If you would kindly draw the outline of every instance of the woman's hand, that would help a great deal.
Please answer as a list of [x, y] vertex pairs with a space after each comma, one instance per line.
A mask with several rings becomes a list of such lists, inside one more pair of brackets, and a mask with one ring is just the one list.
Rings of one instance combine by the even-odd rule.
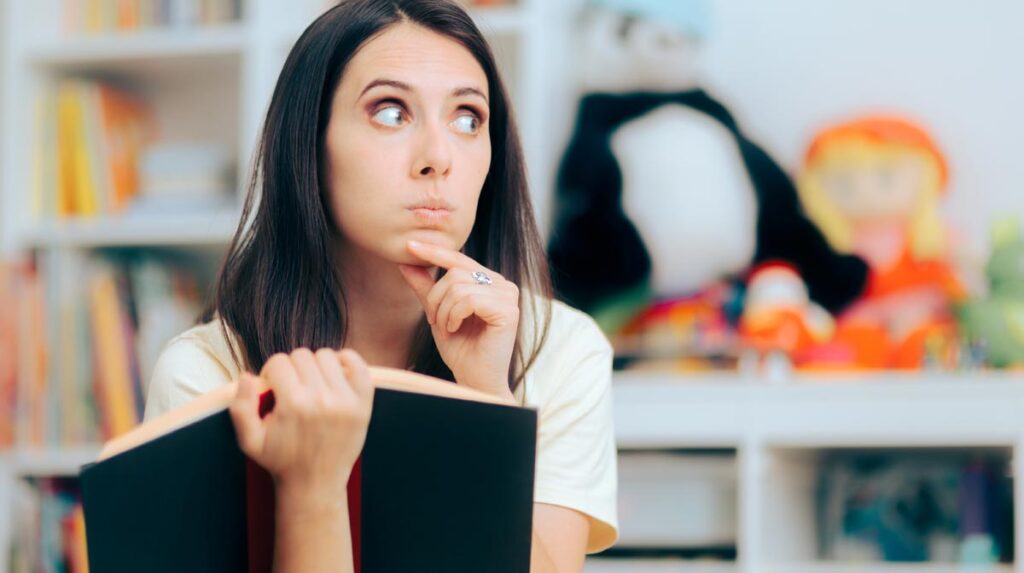
[[345, 499], [349, 475], [365, 441], [371, 411], [374, 390], [366, 362], [353, 350], [336, 351], [324, 348], [315, 353], [303, 347], [289, 354], [277, 353], [267, 361], [260, 374], [274, 394], [275, 406], [265, 418], [259, 418], [259, 398], [255, 379], [247, 372], [239, 379], [237, 395], [229, 408], [243, 452], [274, 476], [279, 492], [300, 491], [305, 499], [319, 499], [328, 504]]
[[[520, 312], [518, 287], [464, 254], [439, 246], [411, 241], [407, 244], [409, 252], [432, 266], [444, 268], [448, 271], [441, 280], [436, 282], [427, 268], [410, 265], [399, 265], [401, 272], [416, 294], [424, 309], [441, 357], [452, 371], [457, 383], [508, 399], [513, 398], [507, 382], [512, 354], [516, 340]], [[473, 272], [481, 272], [491, 279], [491, 284], [480, 284], [473, 276]]]

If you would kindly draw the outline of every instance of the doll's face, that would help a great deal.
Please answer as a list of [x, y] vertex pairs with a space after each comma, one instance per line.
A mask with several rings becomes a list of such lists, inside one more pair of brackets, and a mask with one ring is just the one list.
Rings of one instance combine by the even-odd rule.
[[880, 224], [905, 222], [919, 206], [928, 183], [928, 175], [931, 165], [924, 157], [911, 153], [886, 153], [859, 158], [855, 161], [834, 161], [819, 172], [818, 176], [825, 192], [830, 200], [852, 224]]

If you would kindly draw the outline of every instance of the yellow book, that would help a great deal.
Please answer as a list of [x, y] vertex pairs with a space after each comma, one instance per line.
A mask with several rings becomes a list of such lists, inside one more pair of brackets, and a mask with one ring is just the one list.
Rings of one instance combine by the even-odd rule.
[[86, 32], [95, 33], [105, 30], [104, 13], [104, 0], [86, 0], [85, 28]]
[[90, 151], [94, 146], [86, 126], [87, 101], [90, 87], [83, 82], [74, 82], [72, 87], [73, 93], [72, 101], [73, 153], [75, 200], [78, 216], [93, 216], [99, 214], [98, 193], [96, 186], [95, 162]]
[[74, 151], [74, 144], [75, 136], [73, 129], [75, 114], [74, 94], [69, 83], [61, 83], [57, 89], [56, 101], [57, 127], [57, 179], [56, 216], [61, 217], [74, 216], [77, 211], [75, 202], [76, 196], [74, 185], [75, 178]]
[[114, 275], [110, 272], [100, 272], [95, 275], [90, 286], [94, 352], [96, 363], [96, 387], [99, 409], [108, 438], [120, 435], [132, 429], [138, 423], [130, 371], [130, 360], [127, 354], [123, 328], [125, 318], [120, 309]]
[[58, 129], [60, 164], [60, 192], [58, 204], [58, 214], [64, 216], [89, 216], [97, 214], [98, 210], [92, 168], [84, 122], [84, 99], [87, 88], [79, 81], [68, 81], [61, 84], [58, 90]]
[[104, 112], [102, 102], [102, 92], [105, 88], [98, 83], [81, 83], [78, 88], [79, 99], [82, 113], [81, 118], [83, 148], [88, 165], [87, 173], [83, 173], [83, 177], [88, 177], [87, 189], [96, 203], [97, 214], [108, 215], [112, 213], [114, 202], [112, 180], [109, 169], [109, 155], [104, 124]]

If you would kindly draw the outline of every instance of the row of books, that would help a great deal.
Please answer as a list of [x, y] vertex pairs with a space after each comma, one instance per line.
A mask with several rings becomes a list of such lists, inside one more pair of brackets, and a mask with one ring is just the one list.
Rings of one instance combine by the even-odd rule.
[[154, 138], [155, 124], [152, 113], [143, 100], [129, 92], [104, 83], [80, 79], [69, 79], [58, 82], [53, 90], [46, 90], [37, 103], [37, 123], [34, 159], [33, 203], [36, 214], [49, 218], [58, 217], [108, 215], [122, 212], [139, 190], [138, 162], [142, 149]]
[[64, 30], [70, 35], [99, 34], [157, 28], [209, 26], [220, 25], [238, 21], [241, 17], [241, 0], [63, 0]]
[[15, 485], [11, 507], [18, 527], [14, 529], [10, 557], [10, 573], [88, 573], [84, 516], [76, 479], [44, 478], [33, 482], [19, 481]]
[[11, 447], [15, 441], [15, 424], [17, 410], [19, 379], [27, 375], [33, 377], [35, 372], [43, 368], [45, 363], [45, 342], [41, 338], [41, 321], [43, 298], [38, 276], [33, 267], [23, 263], [0, 264], [0, 450]]
[[834, 452], [823, 460], [817, 490], [819, 533], [821, 557], [829, 561], [955, 563], [979, 567], [999, 562], [1012, 563], [1015, 556], [1013, 514], [1014, 500], [1011, 461], [1008, 454], [981, 451], [971, 452], [922, 451], [917, 453], [857, 452]]
[[12, 414], [3, 418], [11, 426], [0, 430], [8, 442], [24, 447], [49, 447], [105, 441], [134, 427], [141, 420], [147, 381], [159, 352], [169, 339], [190, 327], [200, 308], [198, 279], [185, 263], [160, 261], [153, 255], [125, 255], [118, 259], [67, 256], [58, 264], [47, 260], [56, 254], [42, 254], [33, 267], [22, 268], [20, 286], [12, 291], [25, 298], [9, 302], [21, 310], [14, 323], [17, 361], [13, 381], [0, 379], [4, 391], [0, 409]]

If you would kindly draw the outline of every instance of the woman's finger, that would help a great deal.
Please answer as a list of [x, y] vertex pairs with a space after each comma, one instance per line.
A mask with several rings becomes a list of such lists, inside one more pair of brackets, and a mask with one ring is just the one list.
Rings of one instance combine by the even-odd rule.
[[468, 297], [478, 296], [473, 291], [478, 290], [465, 283], [456, 283], [450, 285], [443, 295], [443, 298], [439, 301], [435, 317], [435, 327], [447, 332], [449, 323], [450, 313], [452, 309], [459, 301]]
[[282, 353], [276, 353], [269, 358], [261, 370], [260, 376], [264, 379], [267, 385], [274, 393], [276, 408], [282, 407], [289, 409], [294, 407], [301, 391], [301, 384], [298, 373], [295, 368], [289, 355]]
[[485, 270], [482, 265], [470, 257], [458, 251], [432, 244], [416, 241], [409, 241], [407, 244], [408, 251], [424, 261], [433, 265], [447, 269], [459, 267], [464, 267], [476, 270]]
[[371, 400], [374, 392], [374, 387], [370, 375], [368, 366], [361, 356], [353, 350], [349, 349], [344, 349], [339, 354], [341, 364], [345, 371], [346, 379], [349, 383], [350, 387], [362, 398]]
[[440, 324], [443, 328], [444, 324], [437, 322], [439, 317], [440, 307], [442, 301], [449, 293], [454, 286], [458, 284], [467, 284], [471, 281], [470, 272], [463, 269], [460, 268], [448, 270], [445, 275], [433, 286], [427, 296], [425, 310], [428, 316], [428, 321], [432, 324]]
[[448, 331], [453, 333], [458, 331], [465, 320], [472, 316], [478, 317], [490, 326], [502, 327], [518, 323], [519, 311], [517, 301], [511, 301], [498, 294], [484, 293], [486, 294], [475, 294], [458, 301], [449, 312], [448, 323]]
[[237, 383], [236, 395], [229, 407], [229, 411], [235, 427], [241, 449], [248, 457], [256, 459], [262, 451], [266, 433], [264, 423], [259, 414], [259, 395], [256, 382], [249, 373], [242, 373]]
[[292, 361], [300, 377], [300, 381], [305, 388], [316, 396], [322, 396], [327, 390], [327, 386], [320, 368], [312, 352], [309, 348], [296, 348], [291, 354]]
[[347, 398], [355, 397], [355, 392], [351, 387], [348, 381], [341, 364], [339, 351], [328, 348], [322, 348], [315, 353], [315, 357], [323, 376], [327, 388], [330, 391], [339, 393]]
[[454, 333], [458, 331], [465, 319], [476, 314], [476, 305], [480, 304], [479, 297], [471, 296], [458, 300], [452, 307], [448, 314], [446, 325], [447, 332]]

